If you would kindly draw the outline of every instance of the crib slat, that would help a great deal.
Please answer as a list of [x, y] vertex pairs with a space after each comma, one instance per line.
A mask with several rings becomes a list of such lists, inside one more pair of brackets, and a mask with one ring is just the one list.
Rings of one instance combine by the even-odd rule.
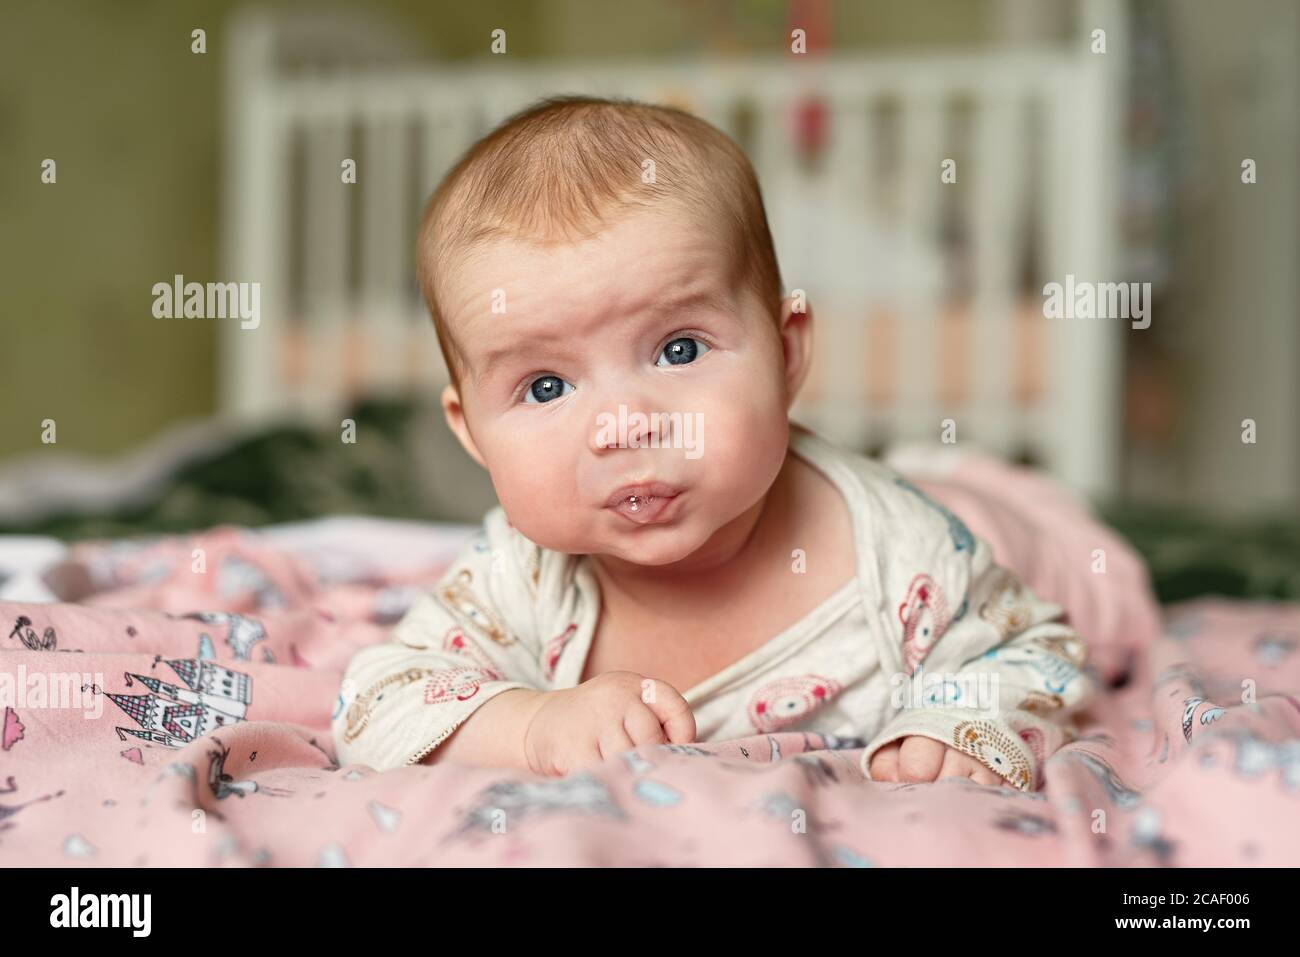
[[[258, 329], [243, 329], [240, 322], [224, 322], [221, 328], [220, 406], [224, 415], [250, 420], [266, 418], [279, 413], [284, 390], [277, 366], [279, 347], [288, 334], [285, 312], [288, 293], [288, 206], [289, 125], [271, 91], [254, 87], [245, 89], [231, 121], [239, 133], [229, 138], [228, 174], [223, 199], [227, 214], [223, 260], [229, 281], [258, 282], [260, 315]], [[237, 56], [230, 69], [238, 83], [240, 62]], [[256, 50], [240, 50], [240, 57], [257, 56]], [[266, 40], [265, 35], [249, 39]]]
[[363, 120], [359, 176], [361, 201], [360, 289], [364, 301], [391, 306], [400, 283], [402, 248], [401, 224], [405, 221], [404, 190], [407, 157], [403, 150], [403, 128], [397, 119], [386, 117], [368, 117]]
[[750, 158], [761, 183], [770, 184], [773, 191], [779, 191], [787, 188], [794, 160], [788, 100], [784, 97], [755, 104], [754, 155]]
[[939, 97], [920, 88], [904, 100], [899, 158], [901, 178], [901, 221], [896, 225], [903, 240], [894, 267], [904, 270], [899, 298], [899, 352], [893, 359], [900, 369], [898, 397], [898, 430], [909, 438], [936, 441], [940, 435], [941, 421], [953, 411], [941, 408], [938, 398], [939, 340], [939, 266], [937, 248], [941, 161], [944, 156], [944, 118]]
[[822, 419], [828, 432], [850, 447], [864, 447], [870, 440], [871, 427], [863, 414], [868, 402], [862, 357], [867, 347], [868, 317], [866, 305], [871, 295], [870, 256], [868, 117], [866, 99], [859, 97], [839, 97], [829, 109], [829, 139], [825, 173], [817, 177], [819, 206], [826, 214], [817, 235], [818, 243], [817, 261], [809, 264], [825, 292], [813, 305], [820, 344], [815, 360], [822, 365], [818, 375]]
[[869, 205], [869, 98], [864, 96], [837, 98], [830, 107], [830, 138], [827, 174], [836, 191], [853, 212], [865, 212]]
[[306, 363], [304, 379], [294, 398], [303, 414], [336, 415], [345, 398], [338, 384], [345, 379], [345, 325], [349, 311], [346, 283], [349, 268], [347, 204], [352, 197], [345, 191], [355, 188], [342, 182], [342, 160], [351, 158], [346, 126], [340, 118], [319, 120], [308, 128], [306, 154], [307, 201], [304, 210], [304, 313], [302, 317]]
[[420, 118], [421, 155], [422, 159], [420, 184], [426, 198], [430, 195], [461, 153], [471, 144], [471, 122], [468, 112], [463, 109], [436, 109], [425, 111]]
[[970, 433], [982, 446], [1004, 453], [1012, 450], [1016, 411], [1013, 399], [1015, 343], [1013, 317], [1017, 243], [1015, 239], [1022, 209], [1018, 187], [1023, 181], [1024, 134], [1023, 113], [999, 91], [987, 94], [976, 111], [974, 145], [972, 222], [974, 266], [973, 347], [967, 361], [971, 363], [974, 394]]
[[404, 121], [398, 117], [375, 116], [366, 118], [362, 124], [361, 215], [360, 284], [360, 324], [364, 326], [363, 354], [370, 360], [364, 370], [364, 381], [385, 392], [401, 383], [406, 333], [405, 282], [412, 257], [411, 243], [407, 233], [408, 205], [418, 200], [406, 195], [409, 160]]
[[[1051, 112], [1052, 159], [1047, 165], [1053, 198], [1061, 201], [1057, 216], [1051, 220], [1054, 271], [1050, 278], [1063, 283], [1070, 272], [1079, 280], [1093, 282], [1125, 279], [1114, 274], [1115, 251], [1110, 239], [1115, 226], [1115, 182], [1110, 171], [1119, 168], [1118, 112], [1107, 106], [1116, 102], [1123, 75], [1096, 56], [1077, 61], [1054, 88], [1056, 97]], [[1043, 436], [1054, 447], [1053, 467], [1074, 487], [1089, 494], [1109, 490], [1116, 473], [1120, 420], [1120, 338], [1123, 319], [1046, 319], [1054, 337], [1053, 395], [1057, 411], [1052, 426]]]
[[[475, 120], [469, 108], [463, 103], [449, 103], [433, 100], [432, 105], [420, 113], [419, 126], [421, 164], [418, 179], [422, 196], [416, 200], [423, 215], [425, 204], [442, 179], [472, 142]], [[437, 345], [427, 306], [422, 297], [418, 297], [407, 327], [407, 358], [402, 367], [405, 380], [420, 393], [434, 392], [450, 380]]]

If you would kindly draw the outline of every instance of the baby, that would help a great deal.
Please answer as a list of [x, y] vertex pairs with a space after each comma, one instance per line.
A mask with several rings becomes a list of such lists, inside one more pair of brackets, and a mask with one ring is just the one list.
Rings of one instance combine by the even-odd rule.
[[783, 291], [758, 183], [744, 153], [716, 128], [677, 109], [598, 99], [564, 98], [545, 101], [505, 122], [461, 158], [431, 198], [417, 240], [420, 281], [452, 379], [441, 397], [446, 420], [468, 453], [490, 473], [500, 504], [431, 594], [420, 599], [385, 642], [354, 655], [333, 721], [340, 761], [385, 768], [447, 760], [562, 775], [647, 743], [676, 745], [780, 731], [818, 731], [828, 747], [863, 747], [862, 770], [872, 780], [916, 782], [955, 776], [1032, 791], [1047, 756], [1072, 736], [1070, 720], [1091, 691], [1082, 642], [1060, 615], [992, 561], [991, 551], [954, 516], [882, 464], [839, 449], [789, 421], [788, 412], [810, 367], [813, 314]]

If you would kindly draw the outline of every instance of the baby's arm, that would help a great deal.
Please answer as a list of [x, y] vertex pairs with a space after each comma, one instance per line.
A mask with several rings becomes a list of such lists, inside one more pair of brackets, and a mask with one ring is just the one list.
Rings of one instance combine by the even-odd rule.
[[563, 775], [643, 744], [682, 743], [693, 741], [696, 729], [693, 714], [683, 697], [671, 685], [629, 672], [609, 672], [596, 677], [575, 688], [544, 692], [515, 688], [501, 693], [485, 705], [424, 759], [424, 764], [446, 759], [465, 763], [518, 768], [546, 775]]
[[[508, 530], [502, 522], [488, 523], [489, 540], [473, 540], [434, 589], [419, 599], [385, 642], [361, 649], [348, 663], [332, 725], [340, 763], [363, 763], [379, 769], [451, 759], [467, 764], [525, 769], [544, 774], [561, 774], [644, 743], [693, 741], [695, 726], [690, 709], [677, 690], [664, 683], [628, 673], [603, 674], [576, 687], [546, 692], [558, 653], [555, 640], [539, 641], [537, 579], [512, 556]], [[582, 610], [572, 609], [573, 619], [590, 625]]]
[[[1061, 607], [1039, 599], [1010, 572], [994, 564], [987, 544], [977, 540], [972, 558], [970, 583], [964, 599], [965, 612], [940, 632], [919, 666], [920, 681], [910, 674], [898, 674], [891, 689], [903, 704], [864, 752], [862, 766], [870, 778], [881, 780], [934, 780], [953, 772], [986, 783], [988, 776], [974, 771], [978, 765], [1021, 790], [1035, 790], [1041, 781], [1042, 763], [1073, 735], [1071, 718], [1092, 696], [1096, 685], [1082, 669], [1086, 648], [1077, 633], [1061, 621]], [[943, 746], [913, 741], [919, 735]]]
[[525, 688], [512, 688], [500, 693], [480, 707], [471, 719], [466, 719], [438, 746], [423, 757], [419, 763], [432, 764], [444, 760], [473, 765], [526, 769], [527, 761], [523, 745], [525, 733], [546, 692]]
[[888, 782], [928, 782], [950, 777], [968, 778], [979, 784], [1015, 788], [1012, 782], [998, 775], [973, 757], [934, 739], [918, 735], [914, 735], [889, 742], [874, 752], [869, 762], [869, 775], [872, 780]]
[[[515, 689], [531, 689], [541, 682], [535, 667], [529, 667], [530, 654], [517, 639], [501, 646], [470, 623], [463, 622], [447, 608], [441, 582], [431, 594], [421, 597], [385, 642], [363, 648], [352, 657], [345, 671], [331, 727], [341, 764], [361, 763], [382, 770], [414, 764], [428, 757], [467, 721], [499, 695]], [[478, 750], [461, 745], [458, 751]], [[492, 633], [502, 634], [493, 624]]]
[[[528, 577], [520, 571], [508, 527], [490, 512], [482, 534], [472, 538], [437, 584], [419, 598], [384, 642], [361, 648], [347, 664], [331, 726], [341, 764], [361, 763], [382, 770], [418, 763], [430, 763], [454, 735], [458, 742], [448, 753], [506, 767], [519, 763], [510, 748], [511, 735], [481, 737], [480, 729], [511, 721], [515, 708], [496, 698], [507, 694], [517, 703], [523, 691], [535, 691], [546, 683], [540, 661], [542, 652], [532, 620]], [[491, 705], [488, 721], [477, 721], [477, 712]]]

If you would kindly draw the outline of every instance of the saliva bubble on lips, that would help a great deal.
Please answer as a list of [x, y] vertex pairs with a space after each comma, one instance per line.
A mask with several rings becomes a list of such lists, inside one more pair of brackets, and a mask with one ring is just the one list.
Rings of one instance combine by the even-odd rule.
[[634, 494], [627, 497], [626, 502], [630, 511], [634, 512], [638, 511], [641, 505], [647, 505], [654, 501], [654, 496], [639, 496]]

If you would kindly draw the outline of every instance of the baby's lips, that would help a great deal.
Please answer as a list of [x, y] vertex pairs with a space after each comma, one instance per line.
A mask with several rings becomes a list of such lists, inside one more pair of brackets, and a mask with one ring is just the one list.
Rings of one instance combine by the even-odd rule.
[[648, 482], [623, 486], [612, 494], [606, 501], [606, 507], [615, 508], [632, 503], [647, 503], [656, 499], [671, 499], [680, 494], [681, 488], [662, 482]]
[[677, 500], [677, 496], [668, 497], [650, 496], [642, 497], [632, 493], [612, 507], [614, 511], [636, 524], [649, 524], [663, 519]]

